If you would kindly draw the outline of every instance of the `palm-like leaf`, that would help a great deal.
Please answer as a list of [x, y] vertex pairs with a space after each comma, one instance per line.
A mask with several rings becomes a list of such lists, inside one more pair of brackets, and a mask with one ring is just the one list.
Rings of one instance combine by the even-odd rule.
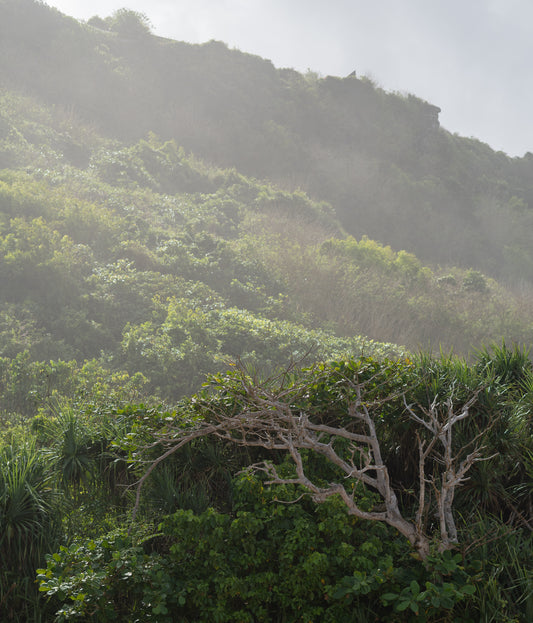
[[0, 463], [2, 467], [0, 478], [0, 555], [5, 567], [24, 572], [34, 569], [44, 550], [49, 544], [54, 531], [53, 506], [55, 495], [49, 485], [50, 479], [42, 456], [32, 443], [22, 447], [6, 446], [0, 450]]
[[60, 410], [56, 417], [49, 422], [48, 436], [52, 441], [52, 445], [47, 449], [46, 453], [61, 484], [66, 491], [75, 492], [80, 485], [87, 484], [93, 476], [94, 470], [94, 450], [90, 432], [84, 422], [82, 417], [72, 408], [68, 407]]

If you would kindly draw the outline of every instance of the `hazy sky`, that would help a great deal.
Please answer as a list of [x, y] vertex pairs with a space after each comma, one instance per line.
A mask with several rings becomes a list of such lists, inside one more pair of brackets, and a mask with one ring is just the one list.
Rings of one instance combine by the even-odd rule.
[[87, 19], [95, 14], [105, 18], [118, 8], [125, 7], [146, 13], [156, 34], [198, 44], [213, 39], [223, 41], [232, 47], [270, 59], [276, 67], [291, 67], [303, 72], [310, 69], [322, 75], [344, 76], [356, 69], [357, 75], [369, 75], [385, 90], [412, 93], [442, 108], [441, 123], [448, 130], [466, 136], [473, 136], [511, 155], [522, 155], [527, 151], [533, 152], [533, 124], [530, 117], [533, 112], [533, 0], [45, 0], [48, 4], [78, 19]]

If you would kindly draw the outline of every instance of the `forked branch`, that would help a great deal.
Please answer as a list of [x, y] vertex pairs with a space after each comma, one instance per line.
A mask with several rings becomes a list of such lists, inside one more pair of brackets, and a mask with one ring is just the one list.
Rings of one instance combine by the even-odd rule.
[[[454, 425], [470, 416], [470, 409], [477, 398], [477, 392], [456, 410], [452, 398], [440, 404], [436, 397], [428, 407], [408, 405], [404, 398], [405, 409], [414, 423], [426, 432], [417, 435], [419, 455], [418, 505], [414, 519], [406, 518], [400, 508], [382, 452], [375, 424], [385, 401], [370, 400], [369, 381], [364, 382], [357, 379], [341, 379], [347, 388], [342, 417], [337, 418], [338, 425], [325, 424], [322, 418], [294, 404], [306, 402], [299, 399], [312, 391], [312, 385], [283, 385], [276, 390], [271, 384], [252, 382], [242, 368], [237, 370], [227, 391], [235, 396], [235, 407], [229, 411], [226, 403], [206, 402], [206, 418], [192, 429], [167, 432], [164, 440], [169, 446], [168, 450], [152, 463], [138, 483], [134, 515], [139, 507], [141, 487], [155, 467], [165, 458], [193, 439], [210, 435], [244, 446], [286, 451], [291, 458], [295, 468], [294, 477], [283, 477], [272, 462], [265, 462], [252, 466], [254, 470], [266, 473], [269, 484], [297, 484], [303, 486], [318, 504], [333, 495], [340, 495], [351, 515], [371, 521], [382, 521], [395, 528], [405, 536], [424, 560], [429, 554], [431, 538], [425, 532], [429, 483], [436, 502], [440, 528], [438, 540], [441, 552], [457, 543], [457, 532], [453, 516], [453, 501], [456, 488], [464, 481], [469, 470], [476, 461], [482, 460], [481, 436], [477, 436], [470, 452], [465, 456], [465, 446], [454, 453], [453, 438]], [[315, 483], [306, 471], [302, 454], [303, 449], [323, 456], [340, 470], [345, 477], [326, 485]], [[382, 500], [380, 510], [363, 510], [358, 504], [353, 480], [379, 494]], [[427, 476], [429, 460], [433, 468]], [[371, 380], [375, 389], [375, 378]]]

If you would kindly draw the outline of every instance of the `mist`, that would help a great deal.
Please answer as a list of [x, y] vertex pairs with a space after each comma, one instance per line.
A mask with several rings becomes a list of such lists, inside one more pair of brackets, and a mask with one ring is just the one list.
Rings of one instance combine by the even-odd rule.
[[[531, 71], [528, 60], [530, 55], [530, 31], [533, 9], [527, 0], [451, 1], [443, 3], [429, 3], [422, 0], [409, 0], [400, 4], [391, 0], [373, 4], [361, 1], [335, 0], [326, 7], [322, 2], [297, 0], [292, 2], [255, 0], [251, 2], [202, 0], [185, 2], [132, 0], [127, 7], [147, 14], [157, 34], [186, 42], [201, 43], [214, 39], [247, 52], [271, 59], [277, 67], [292, 67], [303, 73], [309, 69], [322, 75], [345, 76], [355, 70], [361, 75], [369, 75], [386, 90], [411, 93], [442, 108], [441, 122], [449, 131], [476, 138], [512, 156], [520, 156], [533, 148], [533, 135], [529, 121], [533, 95], [527, 86]], [[96, 14], [106, 17], [124, 5], [121, 1], [92, 2], [89, 7], [84, 1], [67, 0], [47, 3], [77, 18], [87, 19]]]

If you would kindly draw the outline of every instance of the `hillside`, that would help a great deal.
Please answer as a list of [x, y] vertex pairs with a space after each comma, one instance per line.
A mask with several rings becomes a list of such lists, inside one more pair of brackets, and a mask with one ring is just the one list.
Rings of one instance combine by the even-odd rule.
[[[466, 352], [471, 345], [499, 339], [526, 340], [529, 327], [527, 308], [496, 282], [471, 269], [429, 269], [408, 251], [397, 252], [365, 237], [358, 241], [344, 233], [329, 204], [314, 202], [301, 191], [288, 192], [229, 170], [215, 169], [188, 155], [172, 141], [164, 142], [152, 135], [132, 145], [104, 138], [84, 126], [25, 97], [3, 93], [0, 119], [4, 128], [3, 153], [13, 164], [0, 173], [1, 324], [0, 357], [13, 358], [28, 352], [31, 360], [103, 358], [112, 368], [144, 373], [151, 380], [150, 390], [174, 399], [197, 388], [205, 375], [236, 356], [266, 367], [308, 354], [317, 358], [342, 354], [400, 352], [392, 343], [415, 349], [440, 344]], [[69, 141], [88, 155], [86, 168], [73, 166], [64, 152]]]
[[[58, 108], [105, 134], [132, 144], [152, 132], [183, 147], [215, 166], [236, 168], [245, 175], [272, 181], [287, 190], [303, 189], [313, 197], [331, 203], [346, 231], [358, 239], [365, 235], [397, 250], [404, 249], [416, 254], [425, 263], [473, 268], [520, 288], [533, 279], [533, 259], [529, 245], [533, 204], [532, 157], [510, 158], [473, 139], [458, 137], [439, 127], [437, 108], [417, 98], [383, 91], [366, 78], [301, 75], [291, 69], [277, 69], [267, 60], [227, 48], [222, 42], [194, 45], [153, 37], [142, 24], [116, 18], [90, 20], [86, 26], [32, 0], [2, 0], [0, 34], [2, 83]], [[69, 157], [80, 166], [88, 156], [73, 146]]]
[[533, 327], [533, 179], [533, 156], [513, 160], [475, 140], [455, 136], [438, 126], [438, 108], [413, 96], [386, 93], [366, 78], [304, 75], [214, 42], [196, 46], [153, 36], [141, 15], [126, 10], [82, 24], [35, 0], [0, 0], [0, 561], [0, 620], [13, 622], [106, 621], [200, 622], [392, 621], [529, 623], [532, 619], [533, 366], [529, 349]]
[[[528, 287], [529, 209], [526, 201], [527, 161], [511, 160], [472, 140], [454, 137], [438, 127], [435, 108], [411, 96], [406, 98], [377, 89], [367, 79], [303, 76], [214, 42], [197, 46], [155, 38], [134, 19], [127, 28], [112, 18], [81, 24], [40, 3], [1, 1], [2, 90], [0, 94], [0, 351], [6, 371], [16, 357], [34, 361], [98, 359], [104, 367], [146, 375], [149, 392], [173, 400], [198, 388], [207, 372], [219, 369], [237, 357], [266, 368], [300, 357], [319, 358], [359, 353], [382, 354], [440, 347], [462, 353], [494, 340], [527, 342], [531, 331], [531, 300]], [[378, 178], [358, 175], [364, 170], [380, 171]], [[443, 144], [454, 148], [443, 156]], [[356, 199], [363, 193], [373, 200]]]

